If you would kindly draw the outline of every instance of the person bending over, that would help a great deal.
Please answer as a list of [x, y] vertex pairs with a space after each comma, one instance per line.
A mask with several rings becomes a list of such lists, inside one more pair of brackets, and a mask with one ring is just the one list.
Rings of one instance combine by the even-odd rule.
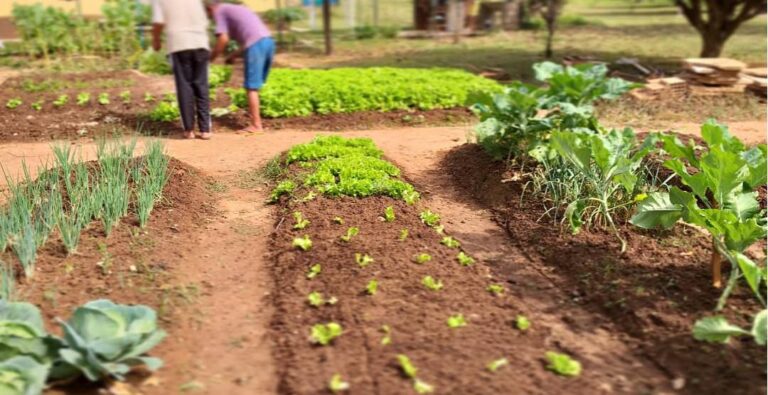
[[167, 51], [170, 55], [175, 82], [177, 98], [183, 127], [183, 138], [195, 139], [194, 127], [196, 114], [201, 139], [211, 139], [211, 124], [208, 81], [209, 41], [207, 32], [208, 20], [201, 0], [152, 0], [152, 20], [153, 24], [152, 37], [153, 48], [157, 51], [161, 50], [163, 29], [166, 31]]
[[[275, 51], [275, 44], [268, 29], [259, 17], [246, 6], [231, 4], [223, 4], [218, 0], [207, 0], [206, 5], [208, 14], [215, 23], [216, 44], [211, 54], [211, 62], [224, 52], [229, 39], [235, 40], [242, 50], [245, 67], [244, 86], [247, 92], [251, 124], [242, 131], [254, 133], [263, 131], [263, 127], [260, 112], [260, 104], [259, 91], [265, 83], [269, 74]], [[231, 61], [239, 53], [233, 53], [227, 61]]]

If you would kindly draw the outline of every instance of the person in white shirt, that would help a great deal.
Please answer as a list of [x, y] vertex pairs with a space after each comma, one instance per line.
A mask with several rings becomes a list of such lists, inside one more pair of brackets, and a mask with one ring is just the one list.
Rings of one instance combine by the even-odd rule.
[[194, 139], [195, 116], [196, 117], [201, 139], [211, 139], [211, 125], [208, 79], [208, 72], [210, 53], [209, 40], [207, 32], [208, 22], [202, 0], [152, 0], [152, 38], [153, 48], [158, 52], [162, 46], [162, 34], [165, 30], [167, 51], [170, 56], [175, 80], [176, 90], [183, 130], [183, 138]]

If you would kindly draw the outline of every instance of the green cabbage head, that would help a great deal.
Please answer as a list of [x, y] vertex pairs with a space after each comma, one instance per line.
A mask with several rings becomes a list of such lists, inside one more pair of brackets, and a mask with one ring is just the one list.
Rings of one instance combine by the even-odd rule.
[[167, 333], [158, 328], [156, 313], [149, 307], [140, 305], [132, 306], [116, 304], [108, 300], [103, 299], [90, 302], [76, 309], [71, 318], [67, 322], [60, 321], [64, 330], [64, 348], [58, 352], [63, 360], [77, 369], [91, 381], [97, 381], [102, 378], [111, 377], [120, 380], [135, 366], [144, 365], [148, 369], [154, 371], [163, 365], [159, 358], [148, 357], [144, 355], [163, 340]]
[[49, 348], [47, 342], [48, 336], [45, 331], [41, 314], [37, 307], [29, 303], [21, 302], [8, 302], [0, 299], [0, 362], [16, 356], [29, 356], [41, 362], [47, 362]]
[[45, 365], [40, 363], [31, 357], [23, 356], [15, 356], [0, 363], [0, 394], [5, 395], [37, 395], [41, 394], [44, 388], [49, 368]]

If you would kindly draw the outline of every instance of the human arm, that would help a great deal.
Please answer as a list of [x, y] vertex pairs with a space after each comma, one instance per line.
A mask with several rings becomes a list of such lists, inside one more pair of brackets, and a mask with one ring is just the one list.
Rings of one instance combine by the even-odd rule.
[[164, 27], [164, 17], [158, 0], [152, 0], [152, 47], [155, 51], [159, 51], [162, 46], [162, 34]]
[[219, 33], [216, 37], [216, 42], [212, 51], [210, 58], [211, 61], [214, 61], [218, 56], [223, 54], [229, 41], [229, 37], [227, 33]]
[[162, 34], [164, 26], [163, 24], [153, 23], [152, 28], [152, 46], [155, 51], [159, 51], [162, 46]]

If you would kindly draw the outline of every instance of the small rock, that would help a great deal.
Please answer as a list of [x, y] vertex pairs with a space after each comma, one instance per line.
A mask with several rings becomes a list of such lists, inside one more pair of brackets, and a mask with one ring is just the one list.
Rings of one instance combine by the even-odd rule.
[[686, 382], [685, 378], [681, 377], [680, 377], [673, 379], [671, 384], [672, 384], [673, 389], [678, 390], [682, 390], [685, 386]]

